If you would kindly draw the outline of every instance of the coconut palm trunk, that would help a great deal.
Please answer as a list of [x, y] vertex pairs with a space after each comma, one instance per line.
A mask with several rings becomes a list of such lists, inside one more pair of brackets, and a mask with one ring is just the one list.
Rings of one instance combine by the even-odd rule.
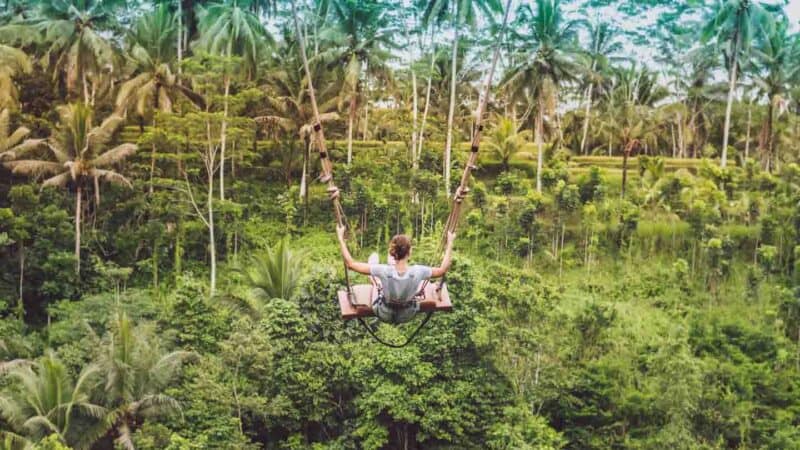
[[[225, 173], [226, 146], [227, 142], [227, 122], [229, 110], [229, 98], [231, 78], [229, 68], [226, 68], [226, 73], [224, 78], [223, 117], [220, 133], [220, 176], [219, 180], [220, 186], [220, 199], [225, 201], [224, 175]], [[229, 62], [232, 54], [232, 45], [233, 41], [232, 40], [228, 42], [227, 55], [228, 60]]]
[[[100, 189], [99, 180], [97, 176], [93, 176], [93, 181], [95, 201], [95, 209], [93, 214], [93, 218], [96, 222], [97, 215], [100, 207]], [[93, 226], [94, 228], [94, 223]]]
[[85, 104], [89, 105], [91, 100], [88, 85], [88, 80], [85, 71], [81, 71], [81, 81], [83, 90], [84, 102]]
[[451, 78], [450, 95], [447, 125], [446, 143], [445, 147], [444, 164], [444, 179], [446, 192], [449, 196], [450, 190], [450, 175], [451, 155], [453, 140], [453, 131], [456, 97], [457, 67], [457, 58], [459, 38], [459, 31], [457, 19], [459, 13], [458, 2], [455, 7], [455, 14], [453, 19], [454, 37], [452, 49], [451, 64]]
[[751, 110], [751, 104], [748, 104], [748, 114], [746, 134], [745, 149], [745, 160], [749, 159], [749, 152], [751, 136], [752, 117]]
[[416, 74], [412, 67], [411, 71], [412, 85], [412, 116], [411, 151], [412, 165], [416, 158], [416, 154], [418, 135], [417, 136], [418, 116], [418, 102], [417, 81]]
[[771, 171], [773, 167], [772, 136], [773, 122], [774, 108], [774, 104], [772, 100], [773, 96], [770, 96], [767, 108], [767, 113], [762, 128], [759, 150], [760, 150], [765, 171]]
[[[582, 134], [581, 144], [581, 148], [580, 150], [582, 154], [586, 154], [586, 143], [589, 129], [594, 83], [590, 82], [589, 87], [588, 85], [586, 96], [585, 115]], [[593, 73], [596, 69], [596, 61], [597, 60], [593, 61], [591, 70]], [[598, 32], [599, 34], [599, 27]]]
[[734, 42], [734, 48], [732, 54], [732, 61], [729, 79], [729, 90], [727, 100], [723, 133], [723, 138], [721, 160], [721, 167], [725, 168], [727, 164], [727, 151], [729, 139], [729, 135], [731, 120], [732, 107], [737, 80], [738, 55], [740, 47], [740, 36], [738, 28], [735, 33]]
[[365, 101], [364, 108], [365, 112], [364, 119], [364, 124], [362, 134], [362, 142], [367, 140], [368, 125], [369, 117], [369, 105], [368, 101]]
[[[686, 144], [684, 136], [684, 126], [682, 114], [678, 113], [677, 115], [678, 141], [679, 151], [679, 155], [682, 159], [686, 157]], [[696, 147], [694, 151], [692, 158], [696, 157]]]
[[349, 166], [352, 161], [353, 135], [353, 130], [356, 112], [356, 97], [354, 93], [350, 99], [349, 113], [348, 122], [348, 132], [347, 155], [347, 165]]
[[432, 79], [435, 62], [435, 47], [432, 46], [431, 51], [431, 58], [429, 75], [427, 83], [426, 96], [422, 119], [419, 131], [418, 148], [416, 152], [416, 158], [413, 162], [413, 167], [416, 169], [419, 165], [419, 159], [421, 155], [423, 147], [424, 134], [430, 103], [432, 87]]
[[540, 96], [537, 102], [537, 112], [535, 122], [535, 138], [537, 149], [537, 165], [536, 186], [537, 192], [541, 192], [542, 190], [543, 151], [543, 141], [542, 137], [543, 129], [543, 101], [540, 93]]
[[677, 157], [677, 146], [675, 134], [675, 125], [672, 123], [670, 123], [670, 133], [672, 148], [672, 157], [675, 158]]
[[213, 208], [213, 171], [209, 171], [208, 180], [207, 206], [208, 212], [209, 245], [210, 261], [210, 294], [213, 296], [215, 292], [216, 284], [216, 271], [217, 265], [215, 237], [214, 211]]
[[75, 222], [75, 248], [76, 270], [76, 274], [80, 274], [80, 256], [81, 234], [81, 222], [82, 196], [83, 194], [80, 182], [77, 182], [76, 195]]

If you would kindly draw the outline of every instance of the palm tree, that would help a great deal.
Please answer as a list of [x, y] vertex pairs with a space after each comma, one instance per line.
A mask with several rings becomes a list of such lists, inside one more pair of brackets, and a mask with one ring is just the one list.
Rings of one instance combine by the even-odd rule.
[[114, 184], [132, 186], [129, 180], [115, 171], [106, 168], [119, 162], [134, 153], [137, 149], [136, 144], [124, 143], [106, 151], [114, 132], [124, 121], [122, 117], [113, 115], [104, 120], [99, 126], [93, 126], [93, 111], [88, 105], [79, 103], [59, 108], [61, 122], [55, 135], [48, 139], [47, 144], [55, 160], [17, 160], [4, 163], [13, 173], [34, 176], [47, 174], [52, 176], [42, 182], [43, 187], [53, 186], [64, 187], [71, 183], [76, 189], [75, 226], [75, 245], [76, 273], [80, 272], [81, 220], [82, 210], [83, 185], [91, 178], [94, 182], [95, 201], [98, 208], [100, 203], [99, 183], [100, 179]]
[[318, 58], [330, 68], [340, 68], [344, 71], [341, 98], [349, 100], [348, 115], [347, 160], [348, 166], [352, 161], [352, 152], [353, 130], [359, 98], [362, 94], [363, 84], [371, 77], [376, 80], [390, 81], [391, 71], [386, 61], [390, 58], [389, 50], [395, 47], [394, 36], [398, 29], [391, 26], [386, 5], [375, 1], [351, 0], [332, 0], [332, 12], [334, 19], [331, 25], [322, 31], [321, 36], [328, 48], [320, 52]]
[[[618, 139], [623, 150], [629, 148], [632, 142], [639, 141], [642, 146], [656, 147], [658, 135], [655, 123], [653, 106], [668, 96], [669, 92], [666, 88], [658, 84], [658, 75], [645, 68], [639, 69], [635, 66], [628, 69], [616, 69], [613, 79], [613, 85], [606, 94], [604, 128], [609, 137], [610, 142], [614, 139]], [[611, 144], [609, 144], [609, 156], [611, 151]]]
[[[267, 92], [268, 114], [254, 118], [259, 124], [275, 126], [292, 137], [299, 137], [304, 143], [303, 163], [300, 190], [300, 198], [307, 200], [307, 179], [309, 159], [313, 143], [314, 134], [313, 130], [314, 118], [306, 87], [307, 81], [302, 70], [301, 63], [296, 59], [297, 51], [289, 45], [277, 53], [286, 56], [276, 61], [273, 66], [277, 68], [267, 75], [267, 82], [263, 89]], [[317, 97], [320, 102], [320, 121], [324, 123], [338, 119], [339, 115], [335, 112], [337, 97], [334, 91], [338, 89], [336, 83], [323, 83], [325, 75], [324, 67], [318, 65], [313, 68], [313, 85], [323, 87], [317, 93]]]
[[[519, 8], [518, 17], [519, 24], [513, 32], [513, 37], [517, 42], [517, 52], [522, 55], [516, 59], [520, 64], [510, 69], [502, 84], [517, 96], [524, 93], [535, 102], [532, 108], [536, 111], [534, 129], [538, 152], [537, 161], [537, 190], [541, 192], [542, 186], [541, 174], [543, 166], [543, 146], [544, 118], [546, 113], [555, 112], [557, 106], [560, 86], [564, 81], [575, 79], [580, 69], [577, 59], [579, 52], [577, 45], [577, 21], [566, 21], [560, 6], [560, 0], [536, 0], [536, 9], [535, 13], [529, 5], [524, 5]], [[528, 30], [520, 31], [522, 25], [528, 25]]]
[[709, 84], [716, 64], [713, 54], [716, 50], [710, 46], [703, 46], [688, 53], [684, 59], [687, 63], [688, 69], [688, 74], [678, 77], [678, 90], [685, 93], [685, 103], [690, 106], [689, 129], [692, 135], [691, 137], [692, 157], [696, 157], [705, 144], [707, 136], [707, 125], [710, 121], [706, 106], [715, 98], [721, 97], [724, 87], [718, 84]]
[[510, 158], [521, 153], [530, 135], [530, 130], [518, 131], [513, 119], [510, 118], [500, 117], [495, 126], [488, 135], [486, 141], [487, 146], [502, 162], [503, 171], [508, 171]]
[[726, 47], [725, 54], [727, 66], [729, 70], [729, 84], [723, 132], [721, 166], [725, 167], [727, 163], [727, 150], [729, 139], [730, 124], [732, 105], [740, 69], [739, 64], [742, 57], [746, 55], [750, 48], [754, 39], [756, 31], [763, 27], [771, 27], [772, 19], [767, 5], [761, 2], [753, 0], [717, 0], [711, 12], [711, 16], [702, 31], [702, 37], [705, 42], [714, 37], [720, 47]]
[[798, 81], [800, 70], [800, 40], [795, 36], [790, 35], [788, 19], [784, 17], [770, 31], [753, 51], [753, 81], [762, 96], [766, 96], [767, 104], [767, 113], [763, 123], [759, 141], [759, 147], [766, 170], [772, 170], [776, 158], [775, 151], [775, 141], [773, 127], [775, 112], [775, 106], [785, 102], [787, 94], [793, 82]]
[[163, 352], [151, 330], [144, 327], [135, 327], [125, 313], [119, 313], [114, 322], [98, 361], [98, 370], [105, 380], [102, 396], [107, 412], [102, 423], [94, 429], [87, 433], [88, 440], [95, 440], [104, 435], [114, 437], [117, 443], [128, 449], [133, 450], [132, 435], [145, 419], [174, 411], [180, 411], [180, 406], [176, 400], [164, 393], [165, 388], [175, 380], [176, 375], [182, 364], [195, 354], [185, 351]]
[[[153, 128], [156, 126], [156, 111], [171, 113], [177, 96], [184, 96], [204, 110], [205, 104], [203, 97], [181, 84], [171, 67], [176, 57], [175, 48], [172, 44], [178, 31], [176, 16], [170, 13], [167, 5], [161, 4], [155, 11], [140, 18], [133, 27], [128, 36], [129, 46], [128, 52], [130, 61], [138, 74], [121, 85], [116, 102], [118, 108], [135, 110], [140, 117], [145, 118], [148, 114], [152, 115]], [[153, 193], [153, 179], [155, 170], [156, 146], [153, 142], [151, 154], [150, 181], [149, 191]]]
[[454, 34], [451, 57], [451, 65], [450, 96], [447, 123], [447, 130], [444, 159], [444, 179], [446, 191], [449, 193], [450, 186], [451, 156], [453, 141], [453, 128], [456, 104], [456, 87], [457, 65], [459, 49], [460, 29], [462, 25], [474, 26], [476, 22], [479, 12], [489, 17], [494, 13], [498, 13], [502, 8], [500, 0], [425, 0], [425, 9], [423, 15], [423, 23], [426, 27], [434, 23], [440, 25], [447, 21], [449, 13], [450, 23]]
[[34, 362], [19, 361], [10, 367], [6, 375], [11, 384], [0, 399], [0, 413], [16, 433], [17, 438], [23, 436], [35, 441], [55, 433], [65, 443], [71, 446], [81, 443], [83, 434], [81, 429], [72, 426], [75, 420], [82, 418], [97, 420], [105, 416], [105, 409], [90, 402], [89, 392], [91, 388], [91, 380], [98, 370], [97, 366], [89, 366], [81, 372], [77, 380], [73, 382], [66, 367], [51, 352]]
[[11, 132], [10, 127], [10, 113], [8, 109], [4, 109], [0, 111], [0, 161], [7, 159], [15, 159], [26, 153], [43, 145], [44, 139], [24, 139], [30, 134], [30, 130], [23, 126]]
[[63, 73], [68, 91], [75, 94], [81, 88], [85, 104], [93, 104], [97, 88], [102, 76], [114, 71], [117, 67], [115, 49], [109, 36], [101, 31], [111, 28], [115, 21], [115, 13], [122, 2], [118, 0], [62, 0], [53, 2], [47, 1], [35, 1], [36, 11], [31, 18], [1, 28], [10, 28], [8, 35], [12, 35], [13, 41], [28, 44], [33, 40], [33, 36], [41, 36], [41, 41], [47, 46], [43, 60], [53, 69], [54, 80], [59, 72]]
[[30, 73], [32, 70], [32, 65], [29, 56], [23, 51], [16, 48], [4, 45], [0, 45], [0, 108], [10, 108], [15, 107], [18, 93], [13, 81], [13, 77], [20, 73]]
[[300, 285], [300, 281], [304, 273], [305, 260], [303, 255], [292, 251], [288, 244], [288, 239], [284, 238], [272, 247], [252, 256], [245, 267], [238, 270], [244, 276], [244, 284], [251, 288], [251, 296], [244, 301], [246, 309], [252, 313], [257, 315], [260, 310], [260, 306], [269, 301], [278, 298], [287, 300], [292, 298], [297, 289]]
[[[258, 18], [251, 10], [251, 2], [247, 0], [223, 0], [200, 8], [198, 15], [199, 19], [200, 37], [195, 43], [195, 48], [210, 53], [224, 56], [229, 60], [234, 55], [242, 57], [249, 78], [255, 74], [260, 59], [265, 56], [268, 43], [272, 41], [271, 37]], [[223, 120], [220, 132], [220, 199], [225, 200], [224, 180], [227, 139], [227, 119], [229, 111], [229, 99], [232, 74], [232, 67], [226, 67], [223, 79], [224, 96], [223, 101]]]
[[587, 51], [590, 64], [589, 81], [586, 88], [585, 103], [585, 114], [580, 148], [580, 152], [584, 153], [586, 149], [586, 144], [591, 118], [591, 110], [594, 90], [598, 81], [602, 81], [602, 75], [606, 70], [612, 55], [622, 50], [622, 46], [621, 42], [617, 41], [615, 36], [616, 30], [609, 24], [605, 22], [589, 25], [588, 31], [591, 36], [590, 49]]

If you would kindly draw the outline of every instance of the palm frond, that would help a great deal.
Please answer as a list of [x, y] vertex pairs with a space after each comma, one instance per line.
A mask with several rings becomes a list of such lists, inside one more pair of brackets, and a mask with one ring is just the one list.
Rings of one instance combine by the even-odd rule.
[[63, 187], [67, 185], [67, 183], [73, 179], [72, 173], [68, 171], [63, 173], [47, 179], [42, 182], [42, 187]]
[[48, 434], [53, 433], [61, 435], [61, 431], [58, 426], [45, 416], [38, 415], [28, 418], [23, 424], [23, 428], [35, 434]]
[[137, 144], [125, 143], [105, 152], [91, 161], [91, 164], [96, 167], [102, 167], [115, 164], [130, 156], [136, 152], [138, 148]]
[[45, 139], [34, 139], [30, 140], [27, 140], [11, 148], [7, 151], [0, 154], [0, 161], [7, 159], [16, 159], [24, 155], [29, 152], [37, 149], [43, 147], [46, 141]]
[[0, 375], [5, 374], [11, 371], [21, 367], [29, 367], [34, 363], [29, 360], [21, 359], [14, 359], [16, 360], [6, 361], [0, 362]]
[[172, 397], [162, 394], [152, 394], [144, 397], [140, 400], [131, 404], [130, 410], [138, 415], [149, 416], [159, 415], [175, 411], [180, 411], [181, 409], [179, 402]]
[[113, 134], [125, 120], [121, 115], [113, 114], [103, 121], [100, 126], [93, 128], [89, 133], [87, 138], [89, 146], [96, 151], [98, 149], [110, 142]]
[[56, 174], [64, 170], [64, 165], [58, 163], [45, 161], [31, 160], [20, 160], [3, 163], [8, 168], [15, 174], [31, 176], [39, 176], [45, 174]]
[[0, 433], [0, 437], [4, 442], [4, 449], [9, 450], [30, 450], [34, 448], [34, 443], [27, 439], [27, 438], [13, 432], [9, 431], [2, 430]]
[[133, 188], [133, 186], [127, 178], [120, 174], [114, 171], [94, 168], [89, 170], [89, 176], [97, 178], [109, 183], [130, 187], [128, 188]]

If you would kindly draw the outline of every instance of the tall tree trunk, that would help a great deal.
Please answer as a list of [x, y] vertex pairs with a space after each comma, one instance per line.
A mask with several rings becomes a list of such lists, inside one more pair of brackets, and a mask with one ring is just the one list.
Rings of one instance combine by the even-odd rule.
[[543, 102], [540, 97], [537, 102], [537, 112], [535, 122], [535, 140], [537, 147], [537, 164], [536, 187], [538, 193], [542, 191], [543, 150], [543, 141], [542, 137], [543, 129]]
[[693, 110], [689, 112], [690, 116], [688, 127], [691, 132], [691, 144], [692, 152], [696, 153], [699, 147], [698, 138], [698, 134], [696, 120], [696, 115]]
[[355, 94], [351, 96], [349, 109], [348, 126], [347, 158], [347, 165], [349, 166], [352, 162], [353, 131], [354, 124], [356, 112], [356, 98]]
[[208, 178], [208, 190], [207, 199], [208, 217], [207, 217], [209, 233], [210, 270], [210, 295], [213, 296], [215, 292], [216, 284], [216, 254], [215, 231], [213, 203], [213, 171], [210, 171]]
[[459, 13], [458, 2], [455, 7], [455, 14], [453, 19], [454, 37], [452, 49], [451, 72], [451, 80], [449, 106], [447, 122], [447, 129], [444, 160], [444, 180], [446, 192], [449, 196], [450, 190], [451, 155], [453, 142], [453, 131], [456, 96], [457, 68], [457, 59], [459, 36], [459, 31], [457, 18]]
[[76, 269], [76, 274], [80, 274], [80, 256], [81, 234], [82, 196], [83, 194], [81, 185], [78, 182], [76, 190], [75, 226], [75, 247]]
[[367, 98], [365, 99], [364, 106], [365, 113], [364, 118], [364, 123], [362, 133], [362, 141], [366, 141], [367, 139], [368, 130], [369, 110], [369, 106], [368, 97], [369, 93], [367, 91]]
[[100, 206], [100, 190], [99, 181], [97, 177], [93, 177], [93, 181], [95, 201], [95, 206], [92, 219], [93, 219], [92, 228], [94, 230]]
[[307, 178], [308, 174], [308, 163], [310, 158], [311, 146], [311, 139], [307, 137], [307, 143], [304, 147], [303, 164], [301, 179], [300, 196], [304, 206], [304, 225], [307, 225], [309, 205], [308, 184]]
[[[591, 79], [587, 89], [585, 114], [580, 152], [586, 155], [586, 142], [588, 135], [590, 121], [592, 98], [594, 83]], [[595, 29], [595, 33], [593, 45], [593, 52], [594, 52], [591, 69], [593, 75], [596, 69], [597, 63], [597, 56], [600, 51], [600, 42], [599, 37], [601, 28], [598, 23]]]
[[761, 153], [763, 168], [769, 172], [772, 168], [772, 133], [774, 108], [771, 96], [768, 100], [767, 114], [763, 124], [760, 138], [759, 149]]
[[[152, 195], [154, 191], [154, 174], [156, 163], [156, 145], [154, 140], [151, 144], [151, 162], [150, 169], [149, 190], [149, 194]], [[156, 113], [154, 110], [153, 122], [152, 127], [153, 125], [153, 133], [156, 129]]]
[[677, 154], [677, 150], [675, 132], [675, 125], [672, 123], [670, 123], [670, 130], [672, 146], [672, 158], [676, 158]]
[[[677, 117], [678, 138], [679, 154], [681, 158], [686, 158], [686, 145], [683, 131], [683, 124], [682, 115], [678, 112]], [[696, 153], [693, 154], [693, 158], [696, 157]]]
[[[227, 121], [229, 109], [229, 102], [228, 102], [231, 78], [229, 69], [227, 67], [224, 79], [224, 94], [223, 99], [224, 103], [223, 110], [223, 118], [221, 126], [220, 145], [220, 176], [219, 180], [220, 186], [220, 199], [225, 200], [224, 176], [225, 172], [226, 147], [227, 139]], [[229, 65], [232, 52], [232, 41], [229, 41], [227, 51], [227, 61]]]
[[585, 112], [585, 115], [581, 143], [581, 148], [580, 150], [582, 154], [587, 154], [586, 143], [588, 135], [590, 120], [592, 102], [593, 88], [593, 82], [587, 89]]
[[424, 134], [430, 103], [432, 87], [432, 77], [435, 61], [435, 48], [432, 44], [431, 53], [431, 57], [429, 73], [427, 84], [426, 97], [422, 120], [419, 131], [418, 148], [416, 152], [416, 160], [412, 163], [415, 169], [419, 167], [419, 161], [423, 148]]
[[81, 71], [81, 80], [83, 91], [84, 100], [84, 104], [89, 105], [90, 103], [90, 96], [87, 77], [85, 71]]
[[308, 156], [310, 150], [311, 144], [311, 139], [306, 138], [304, 143], [303, 150], [303, 161], [299, 191], [299, 199], [304, 199], [306, 195], [307, 185], [306, 178], [307, 174], [307, 170]]
[[416, 74], [412, 66], [411, 70], [412, 84], [412, 114], [411, 155], [412, 165], [416, 158], [417, 141], [418, 137], [417, 133], [418, 119], [418, 102], [417, 81]]
[[630, 153], [630, 145], [627, 146], [629, 147], [625, 149], [623, 153], [622, 181], [621, 188], [621, 198], [624, 199], [625, 197], [626, 186], [627, 178], [628, 160]]
[[735, 92], [737, 77], [738, 54], [740, 46], [740, 36], [737, 29], [734, 38], [734, 49], [732, 55], [732, 62], [729, 79], [729, 90], [727, 100], [723, 133], [723, 137], [721, 163], [721, 167], [725, 168], [727, 164], [727, 150], [729, 139], [729, 135], [731, 120], [732, 105]]
[[751, 104], [748, 104], [748, 114], [746, 134], [745, 151], [745, 162], [749, 157], [749, 153], [751, 137], [751, 129], [752, 119], [751, 108]]

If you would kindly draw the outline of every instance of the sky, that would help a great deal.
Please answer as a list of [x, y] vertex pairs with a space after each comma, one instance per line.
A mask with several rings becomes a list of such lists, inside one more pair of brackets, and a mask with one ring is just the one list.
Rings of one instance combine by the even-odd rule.
[[[655, 23], [662, 10], [658, 8], [651, 9], [647, 13], [632, 20], [617, 10], [617, 7], [612, 3], [598, 11], [599, 16], [614, 23], [619, 27], [628, 31], [632, 32]], [[657, 49], [636, 45], [630, 43], [624, 47], [626, 56], [630, 58], [641, 62], [650, 67], [657, 67], [656, 56]], [[791, 25], [791, 30], [795, 32], [800, 32], [800, 0], [789, 0], [784, 8]], [[761, 0], [767, 3], [776, 4], [783, 3], [784, 0]], [[573, 10], [567, 10], [568, 14], [579, 15], [580, 13], [576, 6]]]
[[791, 20], [794, 25], [795, 29], [798, 29], [798, 22], [800, 22], [800, 0], [790, 0], [786, 10]]

